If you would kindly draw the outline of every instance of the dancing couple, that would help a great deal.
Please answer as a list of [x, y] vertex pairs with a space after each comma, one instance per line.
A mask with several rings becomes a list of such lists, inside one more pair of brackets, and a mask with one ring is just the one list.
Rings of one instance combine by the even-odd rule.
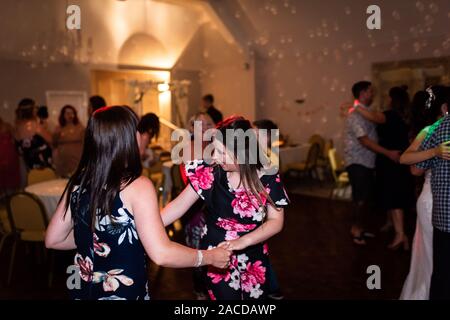
[[[155, 190], [150, 180], [141, 175], [142, 168], [139, 152], [138, 118], [130, 108], [117, 106], [98, 109], [90, 119], [86, 131], [83, 154], [77, 170], [70, 180], [48, 228], [46, 235], [46, 247], [60, 250], [77, 250], [73, 263], [79, 268], [81, 287], [70, 291], [74, 299], [130, 300], [149, 299], [146, 264], [147, 256], [158, 265], [175, 268], [208, 266], [205, 282], [211, 299], [265, 299], [268, 291], [267, 267], [269, 263], [267, 240], [282, 230], [284, 218], [284, 209], [288, 204], [288, 199], [279, 175], [266, 175], [261, 162], [251, 163], [248, 155], [244, 163], [238, 162], [237, 153], [249, 154], [250, 146], [247, 142], [243, 145], [214, 139], [213, 165], [202, 160], [194, 160], [185, 164], [189, 184], [184, 191], [160, 212]], [[192, 249], [170, 241], [164, 227], [181, 217], [199, 198], [204, 200], [208, 210], [200, 244], [201, 250]], [[226, 138], [225, 131], [252, 130], [250, 122], [242, 117], [232, 117], [218, 125], [217, 130]]]

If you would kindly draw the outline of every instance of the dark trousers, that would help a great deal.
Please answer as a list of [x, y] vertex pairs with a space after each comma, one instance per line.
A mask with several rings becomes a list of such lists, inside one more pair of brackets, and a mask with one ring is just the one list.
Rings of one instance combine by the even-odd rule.
[[450, 300], [450, 233], [443, 232], [436, 228], [433, 229], [433, 270], [430, 289], [430, 300]]
[[351, 186], [352, 190], [352, 195], [354, 206], [353, 224], [359, 227], [364, 229], [366, 225], [367, 221], [366, 216], [369, 211], [369, 204], [373, 197], [374, 170], [361, 165], [356, 164], [352, 164], [346, 168], [348, 173]]

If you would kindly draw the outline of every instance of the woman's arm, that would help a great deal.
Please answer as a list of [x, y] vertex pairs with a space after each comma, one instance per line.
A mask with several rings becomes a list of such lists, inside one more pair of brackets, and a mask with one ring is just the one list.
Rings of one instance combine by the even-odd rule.
[[381, 146], [377, 143], [369, 138], [368, 136], [364, 136], [364, 137], [357, 138], [361, 144], [373, 152], [381, 154], [387, 157], [393, 161], [397, 163], [399, 161], [400, 155], [400, 151], [396, 150], [389, 150]]
[[199, 195], [195, 191], [190, 185], [187, 185], [183, 192], [168, 204], [165, 207], [161, 212], [161, 216], [165, 227], [171, 224], [175, 221], [182, 217], [193, 204], [199, 199]]
[[[400, 163], [408, 165], [411, 165], [428, 160], [435, 157], [440, 157], [446, 160], [450, 160], [450, 146], [449, 148], [450, 141], [445, 142], [439, 145], [438, 147], [426, 150], [419, 151], [420, 146], [427, 135], [427, 130], [423, 129], [418, 135], [405, 152], [401, 155], [400, 159]], [[419, 172], [413, 172], [416, 176]]]
[[284, 221], [284, 209], [278, 210], [269, 205], [268, 208], [267, 219], [260, 227], [236, 240], [222, 242], [221, 245], [226, 243], [230, 244], [226, 247], [230, 250], [237, 251], [242, 250], [250, 246], [261, 243], [272, 237], [281, 231], [283, 227]]
[[400, 163], [407, 165], [412, 165], [432, 158], [436, 156], [435, 149], [431, 149], [422, 151], [418, 151], [423, 141], [427, 135], [427, 129], [423, 129], [416, 137], [404, 153], [400, 156]]
[[363, 107], [358, 106], [354, 110], [361, 114], [364, 118], [372, 122], [379, 124], [383, 124], [386, 122], [386, 118], [384, 113], [376, 111], [371, 111]]
[[73, 221], [72, 223], [70, 205], [66, 214], [65, 213], [65, 208], [66, 198], [64, 195], [62, 200], [59, 204], [55, 212], [47, 229], [45, 239], [45, 243], [46, 247], [50, 249], [63, 250], [71, 250], [76, 248], [73, 231]]
[[[148, 255], [156, 264], [167, 267], [179, 268], [192, 267], [196, 266], [198, 257], [198, 250], [192, 249], [169, 240], [159, 212], [158, 203], [155, 190], [150, 180], [144, 177], [140, 177], [123, 191], [125, 203], [130, 203], [132, 211], [134, 215], [137, 231], [140, 239]], [[206, 265], [211, 264], [222, 269], [227, 266], [231, 252], [220, 247], [211, 250], [201, 251], [203, 255], [203, 261], [200, 265]]]

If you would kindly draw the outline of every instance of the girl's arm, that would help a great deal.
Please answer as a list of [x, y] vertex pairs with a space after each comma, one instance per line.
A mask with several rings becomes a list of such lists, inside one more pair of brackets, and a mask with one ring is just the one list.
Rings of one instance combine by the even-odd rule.
[[372, 140], [367, 136], [364, 136], [364, 137], [357, 138], [361, 144], [372, 151], [383, 155], [395, 162], [398, 163], [400, 156], [400, 151], [394, 150], [389, 150], [381, 146], [376, 142]]
[[65, 207], [66, 199], [65, 195], [64, 195], [55, 212], [51, 220], [46, 232], [45, 239], [45, 243], [46, 247], [50, 249], [63, 250], [71, 250], [76, 248], [73, 231], [73, 224], [71, 214], [70, 205], [66, 214], [65, 213]]
[[[428, 160], [435, 157], [440, 157], [446, 160], [450, 160], [450, 146], [449, 148], [450, 141], [445, 142], [435, 148], [419, 151], [420, 146], [427, 135], [427, 128], [424, 128], [418, 135], [405, 152], [401, 155], [400, 159], [400, 163], [408, 165], [411, 165]], [[414, 171], [413, 174], [417, 174]]]
[[[123, 191], [124, 199], [124, 204], [129, 203], [134, 216], [137, 230], [140, 240], [149, 256], [156, 264], [167, 267], [178, 268], [192, 267], [196, 266], [198, 257], [198, 250], [192, 249], [171, 241], [168, 237], [159, 212], [158, 203], [153, 185], [150, 180], [144, 177], [140, 177]], [[202, 250], [203, 257], [202, 266], [210, 264], [220, 268], [226, 267], [229, 261], [230, 251], [220, 247], [210, 250]]]
[[187, 185], [181, 194], [179, 195], [162, 209], [161, 214], [162, 219], [165, 227], [171, 224], [175, 221], [182, 217], [193, 204], [199, 199], [199, 195], [195, 191], [190, 185]]
[[279, 211], [273, 207], [269, 205], [268, 208], [267, 219], [261, 226], [238, 239], [221, 243], [221, 245], [228, 244], [227, 248], [230, 250], [237, 251], [242, 250], [250, 246], [261, 243], [272, 237], [281, 231], [283, 227], [284, 221], [284, 209], [279, 209]]
[[376, 111], [371, 111], [363, 107], [358, 106], [358, 107], [355, 108], [355, 111], [359, 113], [366, 119], [372, 122], [379, 124], [383, 124], [386, 122], [386, 118], [384, 113]]

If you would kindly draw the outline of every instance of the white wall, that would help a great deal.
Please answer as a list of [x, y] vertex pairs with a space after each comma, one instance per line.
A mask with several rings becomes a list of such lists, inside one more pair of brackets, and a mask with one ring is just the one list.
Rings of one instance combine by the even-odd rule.
[[[345, 101], [351, 101], [350, 88], [354, 82], [364, 79], [371, 80], [371, 67], [374, 62], [391, 61], [450, 55], [450, 41], [445, 45], [445, 40], [450, 38], [448, 26], [450, 22], [450, 1], [446, 0], [437, 1], [385, 0], [375, 2], [381, 7], [382, 19], [382, 30], [369, 31], [366, 27], [366, 8], [374, 1], [359, 0], [337, 1], [274, 1], [240, 0], [243, 12], [237, 12], [235, 18], [246, 14], [257, 32], [250, 41], [257, 52], [256, 73], [256, 101], [258, 118], [271, 118], [279, 124], [282, 131], [290, 135], [295, 142], [305, 142], [312, 133], [320, 133], [335, 140], [339, 144], [342, 122], [338, 115], [338, 106]], [[299, 98], [306, 98], [306, 103], [300, 106], [293, 101]]]
[[[14, 110], [19, 100], [24, 97], [32, 97], [40, 104], [45, 104], [45, 90], [82, 90], [90, 93], [90, 80], [89, 69], [115, 69], [119, 63], [162, 68], [173, 68], [173, 79], [179, 80], [186, 79], [192, 82], [189, 101], [189, 115], [195, 113], [199, 107], [201, 95], [211, 93], [216, 96], [217, 106], [226, 116], [237, 113], [242, 114], [253, 119], [255, 112], [254, 65], [248, 71], [244, 67], [245, 60], [237, 45], [226, 40], [216, 24], [208, 22], [206, 10], [194, 2], [174, 4], [170, 1], [133, 0], [128, 1], [106, 0], [74, 0], [69, 3], [79, 5], [81, 9], [81, 32], [65, 30], [66, 2], [58, 0], [35, 1], [31, 0], [8, 0], [3, 2], [0, 14], [0, 36], [2, 40], [0, 47], [0, 65], [3, 71], [0, 75], [0, 102], [2, 106], [0, 115], [7, 121], [12, 122], [14, 118]], [[138, 33], [146, 33], [149, 37], [145, 43], [134, 43], [126, 40]], [[77, 59], [74, 63], [64, 52], [70, 56], [76, 54]], [[137, 61], [142, 57], [143, 64]]]

